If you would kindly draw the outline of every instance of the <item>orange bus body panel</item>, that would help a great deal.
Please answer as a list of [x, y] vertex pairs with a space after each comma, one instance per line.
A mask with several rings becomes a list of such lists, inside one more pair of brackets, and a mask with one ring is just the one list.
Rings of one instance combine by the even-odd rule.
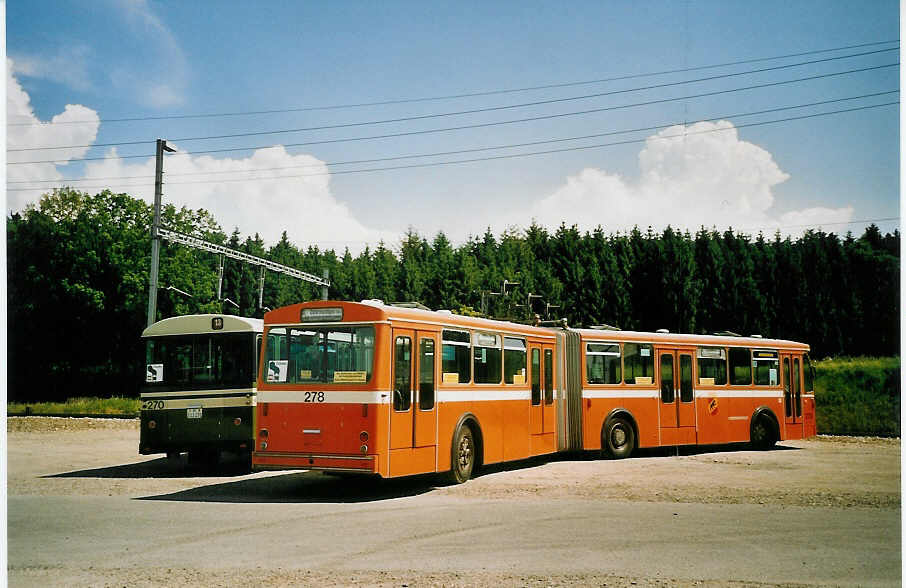
[[[286, 306], [265, 314], [265, 328], [284, 327], [297, 330], [360, 327], [374, 327], [373, 360], [370, 379], [292, 384], [265, 380], [267, 353], [262, 351], [259, 369], [256, 444], [252, 465], [257, 469], [317, 469], [367, 472], [392, 477], [451, 470], [453, 435], [464, 420], [472, 427], [480, 463], [490, 464], [570, 450], [602, 450], [602, 434], [608, 419], [617, 414], [633, 423], [636, 447], [749, 442], [753, 417], [764, 413], [775, 418], [779, 441], [815, 435], [815, 401], [800, 370], [801, 415], [786, 405], [792, 396], [784, 390], [784, 370], [768, 385], [728, 385], [713, 385], [713, 379], [700, 379], [699, 353], [700, 348], [766, 350], [793, 359], [792, 365], [802, 366], [809, 346], [791, 341], [745, 337], [616, 331], [548, 329], [500, 321], [384, 305], [376, 301], [353, 302], [317, 301]], [[444, 331], [467, 333], [470, 370], [485, 358], [474, 336], [492, 337], [505, 367], [506, 339], [524, 345], [524, 366], [509, 384], [459, 383], [456, 373], [443, 374], [444, 342]], [[621, 363], [626, 343], [648, 344], [653, 364], [651, 375], [638, 379], [639, 384], [588, 384], [587, 344], [618, 344]], [[342, 320], [305, 323], [300, 317], [305, 308], [342, 312]], [[397, 388], [411, 386], [410, 402], [395, 404]], [[580, 352], [567, 352], [569, 337], [577, 338]], [[531, 355], [537, 349], [541, 366], [532, 365]], [[418, 399], [429, 393], [431, 401], [423, 407]], [[422, 390], [421, 380], [427, 374], [430, 388]]]

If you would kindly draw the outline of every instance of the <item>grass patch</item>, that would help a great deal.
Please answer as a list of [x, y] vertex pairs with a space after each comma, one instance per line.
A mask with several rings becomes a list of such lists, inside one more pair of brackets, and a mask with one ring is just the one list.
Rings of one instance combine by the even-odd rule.
[[815, 362], [816, 372], [815, 389], [818, 434], [849, 435], [900, 436], [901, 429], [900, 416], [901, 397], [900, 374], [900, 357], [873, 358], [867, 357], [837, 358]]
[[136, 398], [128, 398], [116, 397], [110, 398], [80, 397], [68, 399], [64, 402], [8, 403], [7, 408], [7, 413], [25, 413], [28, 406], [31, 414], [37, 415], [46, 414], [100, 414], [121, 415], [125, 414], [134, 415], [140, 411], [140, 400]]

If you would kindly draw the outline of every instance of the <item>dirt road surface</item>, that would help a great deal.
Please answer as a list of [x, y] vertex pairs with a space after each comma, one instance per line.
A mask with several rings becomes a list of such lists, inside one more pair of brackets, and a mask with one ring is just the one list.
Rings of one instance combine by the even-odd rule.
[[629, 460], [608, 461], [588, 456], [569, 456], [491, 467], [465, 485], [445, 486], [432, 475], [378, 482], [306, 472], [243, 473], [239, 460], [228, 461], [215, 472], [193, 470], [183, 461], [137, 455], [137, 421], [25, 417], [8, 419], [8, 573], [10, 586], [236, 586], [287, 585], [416, 587], [421, 586], [901, 586], [900, 440], [860, 438], [827, 438], [781, 443], [775, 451], [757, 452], [743, 446], [642, 452]]

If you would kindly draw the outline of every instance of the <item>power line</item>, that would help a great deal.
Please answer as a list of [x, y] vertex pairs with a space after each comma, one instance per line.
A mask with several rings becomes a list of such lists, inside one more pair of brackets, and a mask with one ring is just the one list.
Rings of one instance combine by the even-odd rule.
[[[752, 70], [652, 85], [576, 96], [550, 99], [530, 102], [473, 109], [443, 113], [437, 113], [372, 121], [367, 121], [310, 127], [192, 137], [188, 137], [169, 139], [174, 143], [208, 140], [215, 140], [245, 137], [295, 133], [308, 131], [325, 130], [401, 122], [491, 112], [581, 100], [677, 86], [779, 70], [887, 52], [897, 50], [893, 48], [827, 58]], [[134, 145], [151, 143], [149, 140], [104, 143], [89, 145], [75, 145], [8, 149], [7, 152], [16, 152]]]
[[[436, 129], [389, 134], [379, 136], [351, 139], [337, 139], [287, 144], [283, 147], [293, 147], [347, 141], [394, 137], [452, 131], [559, 118], [673, 102], [776, 86], [869, 71], [898, 66], [899, 62], [895, 63], [793, 79], [759, 84], [736, 88], [642, 102], [548, 115], [545, 115], [485, 123], [481, 123]], [[19, 162], [8, 162], [8, 165], [18, 165], [52, 163], [61, 163], [118, 159], [148, 158], [153, 155], [124, 155], [95, 157]], [[274, 145], [218, 149], [211, 150], [181, 151], [174, 155], [194, 155], [263, 149]], [[363, 125], [376, 123], [353, 123]]]
[[[343, 109], [456, 99], [514, 93], [602, 83], [680, 73], [796, 57], [882, 45], [892, 43], [898, 43], [899, 39], [844, 46], [833, 48], [801, 52], [777, 56], [734, 61], [717, 64], [683, 68], [589, 80], [506, 89], [502, 89], [429, 97], [406, 98], [350, 104], [304, 107], [220, 113], [185, 114], [107, 119], [99, 120], [106, 123], [180, 119], [227, 117]], [[8, 126], [28, 126], [46, 124], [39, 122], [9, 123]], [[93, 124], [99, 121], [66, 121], [54, 124]]]
[[[170, 173], [167, 177], [178, 177], [200, 175], [214, 175], [263, 172], [326, 166], [347, 165], [404, 159], [431, 157], [464, 153], [507, 149], [553, 143], [573, 141], [639, 132], [659, 130], [686, 123], [681, 121], [650, 126], [577, 136], [494, 146], [481, 147], [423, 154], [415, 154], [362, 160], [327, 162], [270, 168], [181, 173]], [[717, 116], [701, 119], [695, 122], [705, 122], [754, 116], [781, 111], [792, 110], [899, 93], [899, 89], [888, 91], [790, 106], [772, 108], [758, 111]], [[86, 178], [81, 180], [66, 180], [69, 181], [90, 181], [136, 179], [146, 179], [154, 176], [129, 176]], [[7, 184], [20, 183], [60, 183], [60, 180], [28, 180], [8, 181]], [[239, 178], [239, 180], [273, 179], [268, 177], [261, 178]]]
[[[481, 162], [594, 149], [647, 142], [648, 138], [643, 138], [591, 145], [513, 154], [506, 154], [486, 157], [381, 167], [349, 170], [339, 170], [307, 174], [298, 174], [260, 178], [213, 179], [179, 182], [168, 182], [169, 185], [209, 184], [213, 183], [256, 182], [270, 180], [292, 179], [330, 175], [339, 175], [431, 167]], [[734, 125], [733, 129], [712, 129], [701, 131], [686, 132], [682, 134], [653, 138], [665, 140], [750, 127], [781, 123], [865, 110], [887, 106], [898, 105], [899, 101], [874, 105], [864, 106], [773, 120]], [[381, 159], [371, 161], [383, 161], [408, 157], [430, 157], [432, 154], [424, 154]], [[11, 188], [9, 192], [41, 190], [43, 188]], [[133, 184], [120, 187], [133, 187], [144, 186], [144, 184]], [[103, 185], [96, 186], [83, 186], [83, 188], [94, 187], [106, 187]]]

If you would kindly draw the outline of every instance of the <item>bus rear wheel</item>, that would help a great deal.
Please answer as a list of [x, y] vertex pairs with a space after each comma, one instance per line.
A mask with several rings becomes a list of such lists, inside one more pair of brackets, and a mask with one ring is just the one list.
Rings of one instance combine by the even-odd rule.
[[476, 448], [474, 434], [471, 428], [468, 424], [463, 424], [458, 427], [453, 439], [453, 443], [451, 451], [451, 470], [449, 476], [449, 480], [453, 483], [460, 484], [465, 482], [470, 479], [475, 467], [476, 459]]
[[622, 417], [614, 417], [607, 422], [602, 433], [602, 449], [606, 456], [613, 459], [622, 459], [630, 456], [635, 448], [635, 433], [631, 423], [626, 419]]

